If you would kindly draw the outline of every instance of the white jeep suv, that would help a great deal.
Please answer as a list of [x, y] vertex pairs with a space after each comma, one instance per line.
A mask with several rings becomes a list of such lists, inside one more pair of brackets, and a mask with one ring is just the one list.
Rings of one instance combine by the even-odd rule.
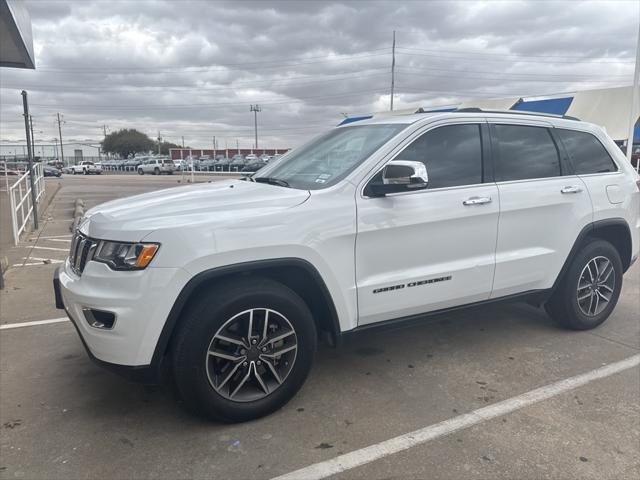
[[336, 344], [346, 334], [401, 321], [420, 320], [429, 314], [496, 301], [526, 300], [544, 307], [561, 326], [578, 330], [598, 327], [612, 312], [620, 295], [623, 274], [639, 255], [640, 181], [616, 144], [597, 126], [566, 118], [478, 110], [391, 117], [361, 121], [334, 129], [266, 166], [252, 177], [162, 190], [107, 203], [89, 210], [75, 232], [70, 257], [54, 276], [57, 307], [66, 309], [92, 360], [142, 381], [156, 381], [161, 371], [171, 373], [187, 406], [210, 417], [226, 421], [243, 421], [264, 415], [284, 405], [302, 385], [310, 369], [319, 337]]

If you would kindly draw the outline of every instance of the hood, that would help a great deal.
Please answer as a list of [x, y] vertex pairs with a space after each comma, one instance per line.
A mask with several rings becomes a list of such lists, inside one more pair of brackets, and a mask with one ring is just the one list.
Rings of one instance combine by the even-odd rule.
[[161, 229], [177, 229], [205, 224], [231, 221], [269, 214], [296, 206], [307, 200], [310, 195], [309, 191], [281, 187], [267, 184], [236, 180], [226, 180], [173, 188], [143, 194], [108, 202], [93, 208], [88, 211], [79, 226], [81, 232], [93, 238], [126, 241], [139, 241], [152, 232]]

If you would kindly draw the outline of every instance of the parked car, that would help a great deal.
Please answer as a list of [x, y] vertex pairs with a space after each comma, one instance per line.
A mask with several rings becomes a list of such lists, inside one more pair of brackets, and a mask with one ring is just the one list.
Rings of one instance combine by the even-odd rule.
[[43, 175], [46, 177], [61, 177], [62, 173], [61, 170], [57, 169], [57, 168], [45, 165], [43, 167]]
[[245, 159], [246, 163], [249, 163], [257, 160], [258, 158], [256, 154], [250, 153], [252, 154], [248, 154]]
[[232, 159], [225, 157], [223, 157], [217, 160], [215, 167], [217, 172], [218, 171], [225, 171], [229, 169], [229, 166], [232, 160]]
[[150, 174], [156, 175], [165, 174], [173, 174], [175, 170], [175, 166], [173, 160], [166, 158], [152, 158], [147, 160], [136, 168], [139, 175]]
[[76, 174], [83, 174], [87, 175], [92, 174], [98, 174], [98, 175], [102, 173], [102, 167], [99, 165], [97, 165], [90, 161], [82, 161], [76, 165], [70, 166], [71, 173], [75, 175]]
[[259, 160], [260, 160], [266, 164], [267, 163], [271, 160], [272, 157], [270, 155], [266, 154], [262, 154], [259, 158]]
[[242, 169], [243, 172], [256, 172], [265, 166], [266, 164], [267, 163], [262, 160], [258, 159], [258, 160], [246, 164]]
[[[640, 177], [601, 127], [571, 119], [509, 112], [455, 111], [369, 119], [333, 129], [248, 178], [181, 187], [112, 201], [89, 210], [74, 233], [70, 259], [58, 268], [54, 280], [56, 306], [67, 311], [91, 357], [101, 365], [145, 381], [156, 379], [167, 366], [186, 407], [223, 421], [245, 421], [269, 414], [287, 403], [301, 387], [310, 370], [320, 337], [335, 345], [344, 337], [378, 326], [418, 320], [435, 313], [493, 302], [521, 300], [543, 308], [563, 327], [575, 330], [595, 329], [612, 314], [621, 291], [624, 273], [637, 260], [640, 248]], [[345, 387], [324, 378], [324, 389]], [[581, 338], [564, 335], [558, 341], [574, 342]], [[516, 321], [505, 328], [519, 328]]]
[[17, 170], [8, 168], [7, 169], [4, 165], [0, 165], [0, 176], [4, 176], [8, 175], [10, 176], [19, 175], [19, 173]]
[[634, 147], [632, 151], [631, 163], [636, 170], [638, 169], [638, 165], [640, 162], [640, 146], [634, 146]]
[[[230, 170], [233, 171], [240, 171], [245, 165], [248, 161], [249, 157], [248, 155], [246, 160], [242, 155], [235, 155], [229, 165]], [[253, 160], [256, 161], [255, 157]]]

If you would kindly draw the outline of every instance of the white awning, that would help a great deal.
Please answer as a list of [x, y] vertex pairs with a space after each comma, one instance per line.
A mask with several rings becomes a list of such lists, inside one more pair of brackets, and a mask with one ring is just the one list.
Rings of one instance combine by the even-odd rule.
[[631, 113], [632, 97], [632, 86], [624, 87], [582, 91], [576, 92], [572, 102], [566, 114], [601, 126], [605, 128], [609, 136], [616, 140], [626, 140], [629, 135], [629, 121]]

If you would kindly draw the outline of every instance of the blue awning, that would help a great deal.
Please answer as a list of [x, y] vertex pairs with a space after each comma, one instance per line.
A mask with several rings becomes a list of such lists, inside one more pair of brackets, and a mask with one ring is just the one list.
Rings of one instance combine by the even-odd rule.
[[566, 97], [564, 98], [558, 98], [542, 100], [529, 101], [525, 101], [518, 103], [511, 108], [512, 110], [534, 112], [559, 115], [564, 115], [569, 108], [574, 97]]
[[634, 130], [634, 143], [640, 143], [640, 122], [636, 123]]
[[358, 116], [345, 118], [343, 121], [338, 124], [338, 126], [344, 125], [355, 122], [372, 118], [374, 116], [370, 115], [367, 115], [369, 116]]

